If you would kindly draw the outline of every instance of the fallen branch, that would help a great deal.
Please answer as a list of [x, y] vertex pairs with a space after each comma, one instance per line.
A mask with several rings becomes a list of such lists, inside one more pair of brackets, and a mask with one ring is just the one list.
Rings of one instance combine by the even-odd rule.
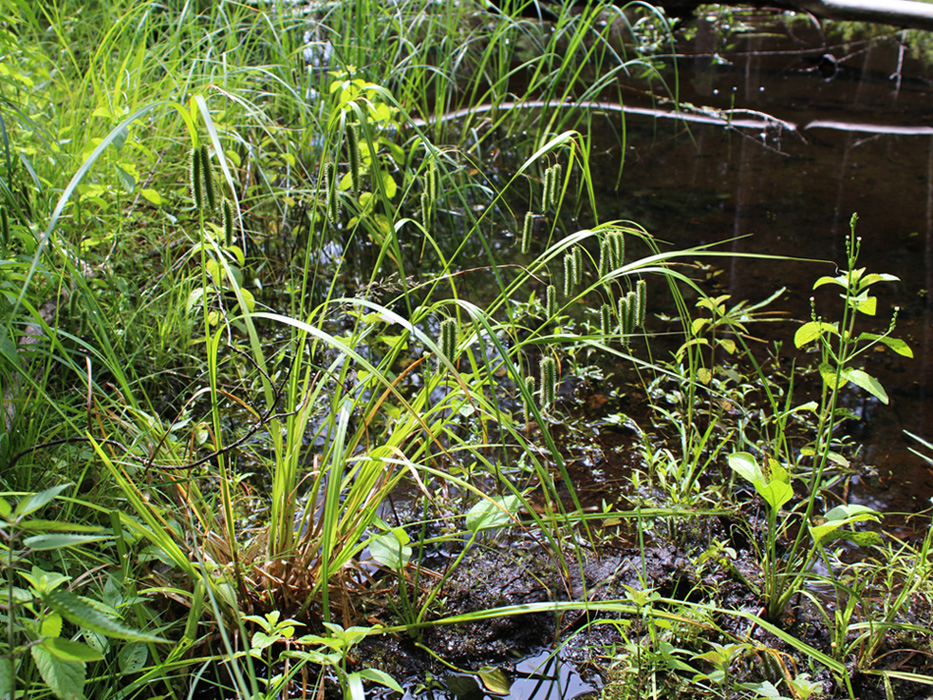
[[[807, 12], [819, 18], [847, 21], [857, 21], [886, 24], [900, 27], [933, 31], [933, 5], [919, 0], [748, 0], [723, 3], [727, 5], [763, 8], [767, 7], [794, 11]], [[686, 16], [695, 11], [700, 5], [707, 4], [698, 0], [654, 0], [654, 4], [677, 16]]]

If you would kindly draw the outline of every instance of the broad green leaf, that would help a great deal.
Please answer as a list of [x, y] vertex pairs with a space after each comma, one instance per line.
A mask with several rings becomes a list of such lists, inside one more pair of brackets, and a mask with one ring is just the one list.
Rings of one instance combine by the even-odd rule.
[[[823, 380], [831, 390], [837, 388], [837, 376], [836, 367], [833, 366], [827, 363], [821, 363], [818, 368], [820, 374]], [[844, 386], [847, 380], [844, 370], [839, 376], [840, 386]]]
[[121, 671], [126, 674], [133, 674], [139, 672], [145, 665], [148, 659], [148, 646], [142, 642], [132, 642], [123, 646], [118, 655], [118, 662]]
[[507, 674], [501, 669], [496, 667], [486, 666], [477, 671], [477, 675], [481, 680], [486, 690], [490, 693], [498, 695], [509, 695], [511, 691], [511, 681]]
[[830, 542], [842, 539], [849, 541], [859, 546], [866, 546], [879, 544], [883, 541], [878, 533], [871, 531], [855, 531], [843, 529], [838, 525], [825, 524], [820, 526], [810, 527], [811, 535], [815, 541], [823, 545], [827, 544]]
[[145, 188], [140, 191], [140, 193], [143, 197], [151, 203], [157, 206], [161, 205], [164, 201], [161, 195], [157, 190], [150, 188]]
[[766, 484], [756, 484], [756, 489], [762, 497], [773, 509], [778, 510], [792, 498], [794, 494], [792, 486], [788, 482], [775, 479]]
[[759, 495], [775, 510], [779, 509], [789, 500], [793, 497], [793, 489], [788, 480], [786, 472], [782, 466], [775, 460], [769, 460], [768, 467], [769, 475], [764, 472], [752, 454], [745, 452], [737, 452], [729, 455], [727, 459], [731, 468], [752, 483]]
[[859, 340], [877, 341], [885, 345], [898, 354], [913, 359], [914, 355], [908, 344], [904, 341], [900, 339], [872, 333], [864, 332], [859, 335]]
[[848, 275], [841, 275], [836, 277], [824, 276], [817, 279], [812, 288], [816, 289], [827, 284], [834, 284], [848, 289]]
[[865, 390], [885, 404], [889, 404], [889, 398], [879, 381], [862, 370], [855, 369], [847, 372], [847, 379], [861, 388]]
[[877, 298], [875, 297], [869, 296], [864, 298], [856, 298], [852, 300], [854, 308], [860, 312], [867, 315], [872, 316], [876, 315], [877, 307]]
[[404, 696], [404, 691], [397, 681], [388, 674], [380, 670], [370, 668], [359, 671], [360, 678], [380, 684]]
[[817, 543], [822, 544], [829, 540], [844, 538], [856, 541], [860, 539], [866, 541], [863, 535], [877, 535], [873, 533], [858, 533], [840, 529], [854, 523], [870, 520], [879, 521], [879, 513], [873, 509], [859, 504], [839, 505], [826, 513], [823, 521], [820, 525], [810, 526], [811, 535]]
[[238, 265], [242, 267], [246, 264], [245, 254], [243, 250], [240, 246], [236, 245], [225, 246], [225, 251], [232, 253], [237, 261]]
[[64, 583], [70, 580], [71, 577], [63, 575], [57, 572], [47, 572], [33, 565], [31, 572], [20, 571], [18, 572], [21, 577], [27, 581], [37, 594], [41, 595], [52, 591]]
[[747, 452], [735, 452], [726, 457], [731, 468], [748, 481], [752, 483], [763, 481], [763, 476], [761, 471], [754, 456]]
[[[829, 461], [844, 468], [848, 468], [850, 466], [850, 462], [842, 455], [834, 451], [828, 451], [826, 456]], [[806, 456], [811, 457], [816, 455], [816, 451], [813, 447], [809, 446], [800, 449], [800, 456]]]
[[165, 639], [123, 626], [92, 607], [73, 594], [62, 592], [52, 592], [41, 596], [44, 603], [56, 612], [74, 624], [106, 636], [123, 639], [130, 641], [167, 642]]
[[25, 538], [23, 542], [26, 547], [38, 551], [46, 551], [78, 546], [92, 542], [113, 539], [112, 536], [102, 535], [93, 535], [71, 534], [54, 533], [50, 534], [37, 535]]
[[264, 650], [273, 644], [281, 638], [281, 636], [277, 634], [270, 635], [262, 631], [256, 631], [251, 640], [251, 649], [256, 650]]
[[116, 169], [120, 183], [123, 188], [127, 193], [131, 193], [134, 191], [136, 184], [136, 178], [128, 171], [119, 165], [115, 164], [114, 166]]
[[86, 700], [83, 692], [85, 681], [85, 663], [58, 659], [49, 651], [41, 646], [35, 645], [30, 648], [30, 652], [37, 668], [43, 680], [50, 690], [61, 700]]
[[52, 613], [44, 618], [40, 626], [40, 634], [47, 637], [57, 637], [61, 634], [63, 623], [62, 617], [58, 614]]
[[880, 281], [888, 281], [892, 282], [896, 281], [900, 281], [900, 278], [892, 274], [880, 273], [872, 273], [865, 276], [859, 280], [859, 289], [863, 289], [871, 285]]
[[396, 571], [408, 564], [412, 555], [412, 549], [408, 544], [410, 538], [403, 528], [398, 527], [374, 537], [369, 544], [370, 553], [375, 561], [381, 565]]
[[834, 507], [823, 516], [828, 521], [840, 521], [851, 522], [869, 520], [879, 521], [880, 513], [870, 507], [858, 504], [845, 504]]
[[737, 347], [735, 341], [729, 338], [719, 339], [719, 344], [727, 353], [731, 355], [735, 354]]
[[11, 697], [13, 693], [15, 674], [12, 659], [8, 656], [2, 656], [0, 659], [0, 697], [4, 700]]
[[43, 507], [65, 490], [72, 488], [72, 484], [63, 484], [31, 495], [19, 503], [15, 511], [15, 515], [19, 517], [27, 515]]
[[[790, 700], [783, 696], [774, 684], [769, 681], [765, 681], [760, 683], [744, 683], [738, 684], [738, 687], [755, 693], [755, 698], [759, 700]], [[745, 694], [743, 697], [752, 697]]]
[[247, 312], [252, 313], [255, 309], [255, 298], [253, 294], [247, 289], [241, 287], [240, 292], [242, 294], [245, 307]]
[[5, 499], [0, 498], [0, 517], [7, 519], [11, 518], [12, 512], [12, 508], [9, 502]]
[[835, 324], [817, 321], [811, 321], [802, 325], [795, 333], [794, 340], [795, 346], [799, 349], [812, 342], [825, 334], [839, 335]]
[[110, 648], [109, 640], [103, 635], [84, 629], [82, 632], [82, 636], [89, 646], [103, 653], [107, 653]]
[[98, 661], [105, 658], [101, 652], [87, 645], [67, 639], [59, 637], [53, 637], [42, 641], [41, 646], [46, 649], [56, 657], [63, 660], [79, 662]]
[[511, 515], [517, 512], [521, 502], [517, 496], [511, 495], [503, 497], [496, 497], [482, 500], [471, 508], [466, 517], [466, 527], [474, 533], [486, 529], [502, 527], [511, 521]]
[[701, 384], [707, 385], [711, 382], [712, 378], [712, 372], [707, 368], [699, 368], [696, 373], [697, 379]]
[[394, 199], [397, 193], [397, 185], [394, 179], [390, 173], [384, 171], [381, 177], [386, 196], [390, 199]]

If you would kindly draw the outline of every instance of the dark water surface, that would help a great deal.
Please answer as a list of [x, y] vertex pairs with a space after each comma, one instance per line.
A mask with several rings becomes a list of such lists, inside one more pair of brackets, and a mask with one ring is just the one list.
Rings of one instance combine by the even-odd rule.
[[[864, 369], [881, 380], [892, 400], [888, 407], [866, 400], [857, 408], [867, 420], [856, 437], [863, 443], [862, 461], [878, 466], [879, 478], [854, 483], [853, 498], [886, 511], [914, 511], [929, 507], [933, 488], [933, 473], [909, 448], [912, 443], [902, 430], [933, 439], [933, 310], [933, 70], [917, 62], [893, 39], [836, 43], [806, 24], [784, 25], [776, 15], [760, 15], [754, 23], [756, 31], [732, 37], [733, 51], [715, 54], [722, 41], [713, 24], [702, 22], [695, 42], [677, 45], [680, 100], [698, 107], [753, 110], [735, 116], [753, 124], [745, 127], [700, 124], [628, 113], [624, 118], [627, 137], [621, 181], [617, 174], [621, 157], [619, 112], [594, 121], [601, 220], [631, 219], [677, 248], [725, 240], [724, 250], [833, 260], [843, 266], [850, 216], [857, 211], [862, 242], [861, 267], [899, 276], [901, 283], [876, 285], [879, 298], [877, 326], [863, 329], [884, 332], [893, 306], [901, 308], [895, 335], [909, 342], [916, 356], [910, 361], [888, 352], [873, 354]], [[836, 274], [833, 265], [720, 259], [722, 292], [740, 299], [762, 300], [782, 286], [789, 290], [773, 305], [798, 321], [809, 318], [813, 282], [820, 276]], [[770, 327], [766, 334], [790, 347], [797, 323], [788, 322]], [[835, 321], [834, 293], [823, 287], [815, 293], [821, 313]], [[643, 97], [627, 99], [626, 106], [658, 107]]]

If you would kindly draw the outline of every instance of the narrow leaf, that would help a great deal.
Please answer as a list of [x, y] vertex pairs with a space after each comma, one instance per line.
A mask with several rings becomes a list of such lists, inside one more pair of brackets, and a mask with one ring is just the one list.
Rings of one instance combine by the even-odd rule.
[[99, 535], [63, 534], [55, 533], [57, 534], [49, 534], [37, 535], [25, 538], [23, 541], [26, 547], [38, 551], [47, 551], [70, 547], [78, 546], [92, 542], [113, 539], [111, 536]]
[[50, 488], [30, 496], [20, 502], [15, 511], [15, 514], [20, 517], [27, 515], [38, 510], [47, 504], [65, 490], [71, 488], [71, 484], [64, 484], [59, 486]]
[[359, 672], [360, 677], [366, 680], [380, 684], [404, 696], [404, 691], [397, 681], [388, 674], [380, 670], [371, 668], [365, 669]]
[[133, 641], [160, 642], [169, 641], [159, 637], [128, 628], [104, 615], [74, 595], [66, 592], [53, 592], [42, 596], [43, 602], [56, 612], [74, 624], [101, 635]]
[[905, 357], [912, 358], [914, 357], [912, 350], [906, 342], [900, 339], [872, 333], [864, 332], [859, 335], [859, 340], [877, 341], [885, 345], [896, 353]]

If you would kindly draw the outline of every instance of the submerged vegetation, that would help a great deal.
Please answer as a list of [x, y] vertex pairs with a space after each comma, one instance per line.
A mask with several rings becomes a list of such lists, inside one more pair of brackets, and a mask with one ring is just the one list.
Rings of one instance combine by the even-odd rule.
[[[756, 305], [709, 293], [694, 261], [727, 257], [713, 247], [669, 251], [636, 223], [600, 220], [589, 163], [594, 102], [618, 98], [620, 74], [657, 82], [656, 61], [671, 39], [662, 15], [648, 6], [565, 8], [552, 20], [522, 19], [536, 4], [491, 11], [480, 3], [415, 0], [296, 4], [277, 2], [2, 2], [0, 216], [3, 430], [0, 442], [0, 698], [269, 698], [330, 693], [360, 700], [366, 683], [417, 693], [417, 671], [473, 673], [490, 693], [509, 692], [504, 672], [485, 666], [518, 654], [566, 645], [606, 680], [605, 697], [835, 698], [904, 697], [932, 683], [930, 514], [911, 514], [899, 536], [885, 529], [884, 514], [848, 500], [848, 481], [859, 469], [858, 449], [843, 431], [853, 391], [889, 402], [871, 367], [876, 349], [908, 359], [912, 354], [872, 292], [895, 278], [861, 266], [855, 216], [846, 254], [835, 274], [815, 279], [813, 315], [785, 338], [796, 352], [756, 342], [754, 324], [767, 319], [781, 292]], [[592, 482], [611, 468], [618, 486]]]

